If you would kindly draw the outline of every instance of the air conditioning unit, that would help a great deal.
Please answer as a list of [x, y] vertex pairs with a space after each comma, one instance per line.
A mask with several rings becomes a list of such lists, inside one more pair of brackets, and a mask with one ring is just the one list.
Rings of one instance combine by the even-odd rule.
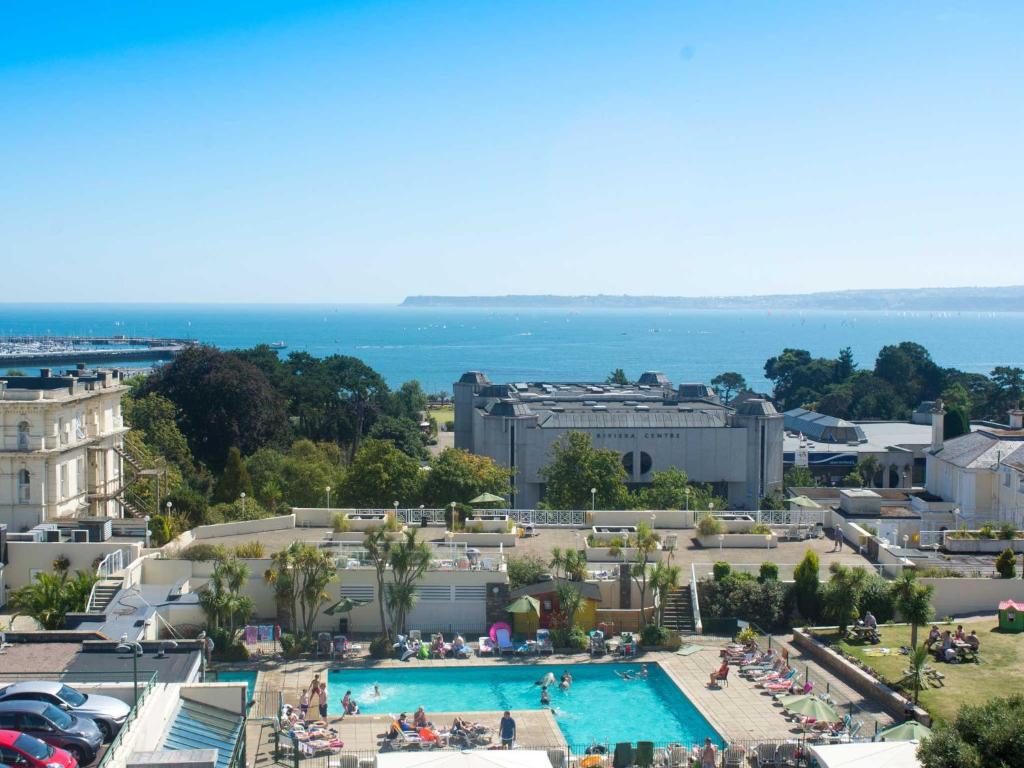
[[72, 532], [72, 541], [76, 543], [89, 543], [90, 531], [83, 529], [74, 529]]
[[48, 543], [59, 543], [61, 540], [61, 535], [59, 529], [54, 528], [45, 530], [45, 541]]

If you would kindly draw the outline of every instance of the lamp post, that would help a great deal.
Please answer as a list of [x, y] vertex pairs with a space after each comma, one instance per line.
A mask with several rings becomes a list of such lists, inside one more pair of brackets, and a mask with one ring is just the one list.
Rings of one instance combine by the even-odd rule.
[[685, 509], [688, 513], [689, 507], [689, 500], [691, 492], [691, 488], [687, 485], [684, 490], [685, 498]]
[[330, 500], [331, 486], [327, 485], [325, 489], [326, 493], [326, 502], [328, 511], [331, 507]]
[[771, 545], [772, 535], [771, 533], [767, 533], [766, 535], [765, 533], [766, 546], [766, 550], [770, 552]]
[[167, 518], [171, 515], [171, 511], [173, 506], [173, 503], [169, 500], [168, 500], [165, 505]]
[[720, 547], [720, 558], [722, 555], [722, 553], [725, 535], [720, 533], [719, 535], [718, 533], [718, 539]]
[[450, 559], [454, 565], [455, 558], [454, 557], [454, 531], [447, 531], [444, 537], [448, 540], [449, 546], [449, 551]]
[[243, 520], [245, 515], [245, 501], [246, 495], [245, 491], [240, 493], [241, 505], [241, 509]]
[[590, 491], [592, 499], [592, 513], [596, 508], [596, 495], [597, 491], [596, 487], [591, 487]]
[[207, 635], [205, 629], [198, 634], [196, 639], [200, 641], [201, 674], [201, 682], [205, 682], [205, 678], [207, 658], [207, 646], [206, 641]]
[[450, 502], [451, 514], [451, 531], [455, 531], [458, 526], [458, 515], [457, 502], [453, 501], [454, 502]]
[[117, 645], [117, 651], [122, 652], [131, 652], [133, 663], [133, 683], [134, 707], [138, 708], [138, 658], [143, 655], [143, 648], [138, 642], [128, 641], [123, 637], [121, 642]]

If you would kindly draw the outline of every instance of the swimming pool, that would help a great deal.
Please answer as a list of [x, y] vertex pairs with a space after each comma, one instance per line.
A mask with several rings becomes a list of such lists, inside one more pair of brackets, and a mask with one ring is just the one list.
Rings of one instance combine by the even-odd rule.
[[216, 678], [217, 682], [235, 682], [244, 681], [247, 685], [247, 701], [252, 701], [254, 698], [255, 688], [258, 672], [254, 671], [218, 671]]
[[[583, 665], [465, 666], [422, 668], [331, 670], [328, 677], [331, 714], [340, 714], [342, 695], [350, 689], [363, 714], [412, 712], [422, 704], [430, 717], [433, 712], [524, 710], [541, 709], [540, 690], [534, 683], [550, 671], [559, 679], [565, 669], [573, 676], [573, 684], [567, 693], [556, 686], [550, 692], [556, 719], [567, 742], [574, 747], [594, 743], [646, 740], [661, 742], [699, 743], [709, 736], [721, 744], [721, 737], [657, 664], [648, 664], [648, 679], [624, 680], [614, 673], [639, 669], [639, 664], [604, 663]], [[380, 685], [382, 697], [374, 699], [373, 685]]]

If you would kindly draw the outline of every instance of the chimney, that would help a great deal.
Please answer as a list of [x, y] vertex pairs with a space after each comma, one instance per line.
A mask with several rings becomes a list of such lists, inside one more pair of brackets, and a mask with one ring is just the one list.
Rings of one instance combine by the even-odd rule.
[[1015, 408], [1008, 411], [1009, 419], [1009, 425], [1011, 429], [1018, 430], [1024, 429], [1024, 410]]
[[931, 412], [931, 451], [934, 453], [939, 451], [943, 448], [944, 418], [945, 413], [941, 399], [937, 399], [934, 403]]

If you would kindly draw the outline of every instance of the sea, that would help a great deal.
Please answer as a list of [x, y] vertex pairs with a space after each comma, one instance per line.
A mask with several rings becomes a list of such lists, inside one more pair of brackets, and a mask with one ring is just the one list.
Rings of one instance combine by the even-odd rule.
[[119, 334], [196, 339], [226, 349], [249, 347], [260, 343], [285, 342], [281, 355], [301, 349], [319, 357], [336, 353], [359, 357], [382, 374], [391, 386], [416, 378], [428, 392], [448, 391], [464, 370], [483, 370], [494, 382], [602, 380], [615, 368], [622, 368], [631, 379], [648, 370], [662, 371], [674, 382], [706, 382], [723, 371], [739, 371], [757, 391], [771, 389], [764, 375], [764, 362], [787, 347], [804, 348], [816, 356], [833, 356], [849, 345], [860, 367], [871, 367], [882, 345], [914, 340], [927, 348], [937, 364], [988, 374], [996, 365], [1024, 366], [1024, 313], [932, 312], [843, 312], [819, 311], [624, 309], [528, 309], [416, 308], [390, 305], [0, 304], [0, 335], [102, 335]]

